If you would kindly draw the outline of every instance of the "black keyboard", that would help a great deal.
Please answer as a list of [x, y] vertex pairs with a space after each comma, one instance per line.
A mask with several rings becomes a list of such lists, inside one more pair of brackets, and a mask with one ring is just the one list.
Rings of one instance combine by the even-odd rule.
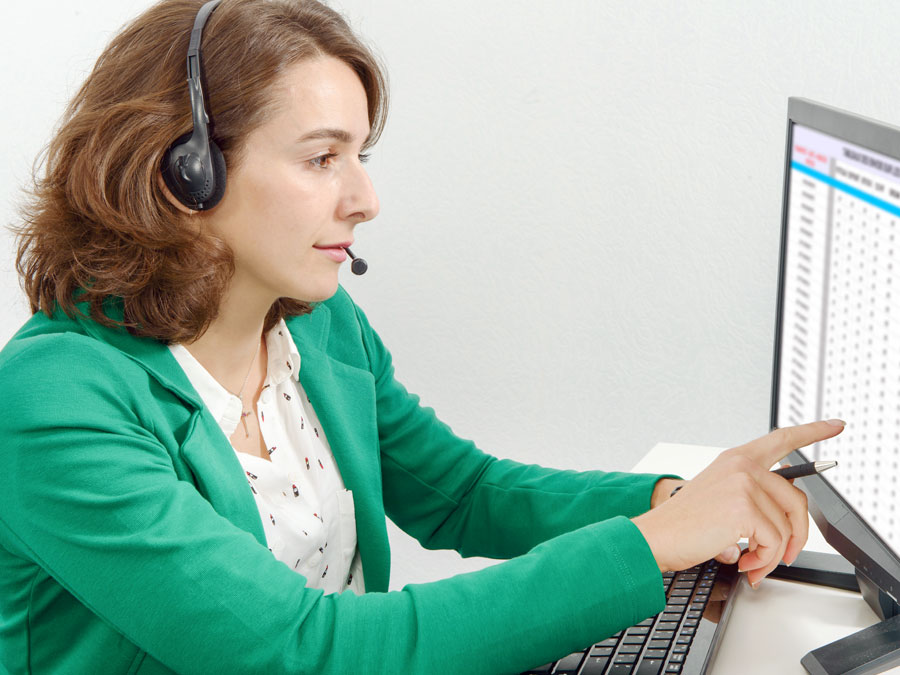
[[653, 675], [679, 673], [686, 675], [702, 675], [710, 663], [730, 611], [738, 576], [736, 565], [720, 565], [715, 559], [687, 570], [663, 573], [667, 604], [663, 611], [582, 651], [575, 652], [559, 660], [525, 671], [522, 675]]

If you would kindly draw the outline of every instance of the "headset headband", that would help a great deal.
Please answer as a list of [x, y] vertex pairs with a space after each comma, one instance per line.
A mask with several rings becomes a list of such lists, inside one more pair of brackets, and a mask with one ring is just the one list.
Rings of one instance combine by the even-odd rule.
[[203, 29], [210, 15], [222, 0], [211, 0], [203, 5], [196, 16], [190, 39], [186, 62], [193, 123], [193, 130], [176, 140], [165, 153], [161, 167], [163, 177], [172, 194], [183, 204], [198, 210], [204, 210], [216, 205], [224, 193], [225, 177], [225, 167], [224, 160], [217, 146], [209, 138], [209, 118], [205, 106], [201, 52], [200, 48]]

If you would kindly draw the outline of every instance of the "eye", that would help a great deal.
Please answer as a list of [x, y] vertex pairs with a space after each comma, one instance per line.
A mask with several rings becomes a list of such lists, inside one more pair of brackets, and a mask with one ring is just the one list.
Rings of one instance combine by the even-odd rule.
[[[324, 164], [330, 158], [338, 156], [336, 153], [326, 153], [309, 160], [309, 163], [313, 166], [320, 169], [326, 169], [328, 165]], [[370, 158], [371, 154], [359, 154], [358, 156], [360, 163], [366, 163]]]
[[309, 162], [312, 166], [316, 168], [323, 169], [327, 168], [325, 162], [329, 159], [337, 155], [334, 153], [326, 153], [309, 160]]

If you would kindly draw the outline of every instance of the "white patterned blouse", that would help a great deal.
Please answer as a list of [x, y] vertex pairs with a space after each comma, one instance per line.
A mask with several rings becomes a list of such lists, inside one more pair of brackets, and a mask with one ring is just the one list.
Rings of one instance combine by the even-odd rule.
[[[299, 380], [301, 357], [285, 323], [283, 319], [265, 335], [268, 354], [266, 379], [257, 404], [258, 422], [270, 460], [235, 450], [260, 513], [269, 549], [275, 557], [306, 578], [308, 588], [322, 588], [326, 594], [349, 589], [358, 594], [364, 593], [364, 579], [357, 545], [355, 511], [352, 492], [346, 489], [322, 427]], [[242, 409], [240, 399], [223, 388], [183, 345], [170, 345], [171, 351], [227, 438], [231, 437], [239, 423]]]

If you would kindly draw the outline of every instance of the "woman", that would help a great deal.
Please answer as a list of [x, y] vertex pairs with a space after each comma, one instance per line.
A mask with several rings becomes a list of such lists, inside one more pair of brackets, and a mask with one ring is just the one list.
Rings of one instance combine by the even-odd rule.
[[[497, 459], [457, 436], [394, 379], [390, 353], [336, 278], [356, 225], [376, 217], [379, 203], [362, 163], [383, 129], [387, 105], [385, 78], [376, 60], [337, 14], [312, 0], [224, 0], [201, 11], [201, 0], [163, 0], [135, 20], [113, 40], [67, 110], [20, 228], [17, 264], [34, 315], [0, 353], [0, 396], [5, 434], [0, 505], [0, 662], [9, 672], [216, 673], [517, 672], [572, 652], [663, 609], [662, 571], [686, 568], [714, 556], [733, 562], [742, 536], [752, 545], [739, 564], [755, 585], [783, 559], [793, 561], [807, 537], [804, 494], [766, 470], [789, 451], [838, 434], [843, 426], [821, 422], [780, 430], [727, 452], [690, 483], [670, 476], [561, 471]], [[385, 514], [426, 547], [510, 560], [480, 571], [388, 593], [389, 559]], [[211, 138], [223, 156], [192, 186], [197, 154], [178, 148], [204, 124], [203, 94], [208, 98]], [[184, 83], [184, 57], [197, 16], [201, 16], [204, 78], [191, 85], [195, 116]]]

